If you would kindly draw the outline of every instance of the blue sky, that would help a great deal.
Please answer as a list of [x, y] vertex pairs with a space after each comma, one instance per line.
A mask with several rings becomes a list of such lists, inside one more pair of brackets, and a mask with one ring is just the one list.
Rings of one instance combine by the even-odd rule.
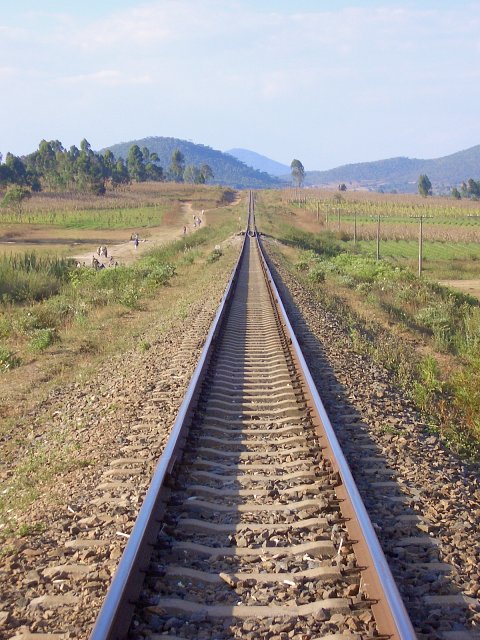
[[86, 137], [94, 148], [142, 137], [161, 135], [183, 138], [224, 150], [234, 147], [248, 148], [285, 163], [298, 157], [308, 170], [330, 168], [341, 164], [403, 155], [424, 158], [437, 157], [479, 144], [480, 66], [480, 2], [453, 1], [257, 0], [81, 0], [23, 0], [19, 2], [0, 1], [0, 151], [24, 154], [34, 150], [42, 138], [60, 140], [68, 147]]

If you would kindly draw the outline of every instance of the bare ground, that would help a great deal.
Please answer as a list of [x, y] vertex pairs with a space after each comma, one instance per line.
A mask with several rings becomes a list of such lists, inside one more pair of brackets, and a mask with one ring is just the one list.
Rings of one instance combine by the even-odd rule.
[[471, 295], [480, 299], [480, 282], [479, 278], [474, 280], [444, 280], [440, 281], [440, 284], [457, 289], [463, 292]]
[[[132, 263], [140, 256], [155, 247], [172, 241], [183, 236], [183, 226], [187, 226], [187, 235], [197, 230], [193, 225], [193, 215], [199, 216], [199, 212], [193, 210], [191, 203], [185, 203], [181, 205], [181, 216], [176, 227], [168, 226], [153, 227], [146, 230], [143, 237], [139, 233], [139, 244], [136, 249], [132, 240], [129, 240], [108, 246], [108, 258], [112, 256], [114, 260], [120, 264], [127, 265]], [[90, 264], [92, 257], [92, 253], [98, 258], [96, 251], [96, 247], [91, 247], [88, 252], [83, 252], [72, 257], [82, 263]], [[107, 266], [108, 259], [102, 258], [99, 260]], [[202, 225], [205, 226], [206, 222], [206, 214], [203, 215]], [[124, 231], [124, 236], [129, 234]]]

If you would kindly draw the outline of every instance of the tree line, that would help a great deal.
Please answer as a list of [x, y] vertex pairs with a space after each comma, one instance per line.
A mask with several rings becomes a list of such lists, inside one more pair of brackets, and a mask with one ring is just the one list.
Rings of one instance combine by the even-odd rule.
[[465, 182], [464, 180], [462, 183], [459, 190], [455, 187], [452, 189], [451, 194], [454, 198], [459, 199], [463, 198], [480, 199], [480, 180], [476, 181], [472, 177]]
[[[466, 181], [463, 181], [460, 186], [460, 190], [456, 187], [451, 188], [451, 196], [456, 199], [467, 198], [473, 199], [475, 200], [480, 199], [480, 180], [477, 181], [471, 178]], [[419, 176], [418, 183], [418, 190], [421, 195], [427, 196], [432, 194], [432, 185], [427, 175], [423, 174]]]
[[37, 192], [43, 190], [91, 193], [98, 195], [105, 194], [108, 185], [114, 188], [134, 182], [155, 181], [168, 181], [197, 183], [206, 183], [214, 177], [211, 167], [205, 163], [200, 166], [190, 164], [186, 165], [184, 154], [177, 149], [173, 150], [169, 167], [165, 170], [160, 165], [158, 155], [145, 147], [140, 148], [136, 143], [130, 147], [126, 160], [121, 157], [116, 158], [111, 151], [107, 150], [100, 154], [93, 151], [88, 141], [83, 138], [78, 149], [74, 144], [68, 150], [57, 140], [40, 142], [38, 150], [26, 156], [20, 157], [7, 152], [4, 163], [0, 153], [0, 188], [12, 186], [28, 191]]

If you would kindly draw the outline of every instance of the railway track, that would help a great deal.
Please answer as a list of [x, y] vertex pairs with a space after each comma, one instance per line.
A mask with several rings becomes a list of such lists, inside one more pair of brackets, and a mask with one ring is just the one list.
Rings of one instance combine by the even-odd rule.
[[300, 639], [358, 637], [415, 638], [414, 633], [370, 523], [304, 361], [264, 261], [253, 221], [253, 200], [251, 196], [249, 223], [242, 253], [165, 450], [92, 635], [93, 640], [108, 638], [245, 638]]

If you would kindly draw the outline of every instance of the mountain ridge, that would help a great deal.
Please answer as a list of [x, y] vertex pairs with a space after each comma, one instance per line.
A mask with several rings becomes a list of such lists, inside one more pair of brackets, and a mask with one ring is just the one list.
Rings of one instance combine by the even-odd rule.
[[247, 165], [257, 170], [265, 172], [276, 177], [284, 176], [289, 174], [290, 168], [289, 166], [274, 160], [268, 157], [248, 149], [240, 148], [233, 148], [225, 151], [225, 153], [233, 156]]
[[136, 144], [141, 148], [146, 147], [152, 152], [157, 153], [161, 165], [165, 172], [170, 164], [172, 152], [176, 149], [180, 150], [185, 158], [185, 165], [192, 164], [196, 165], [207, 164], [213, 169], [214, 178], [208, 182], [215, 184], [219, 184], [236, 188], [275, 188], [283, 185], [278, 179], [248, 166], [233, 156], [205, 145], [172, 137], [150, 136], [145, 138], [114, 144], [100, 150], [101, 154], [108, 149], [117, 157], [127, 158], [130, 147]]
[[348, 186], [375, 189], [406, 191], [417, 191], [418, 175], [427, 174], [436, 192], [446, 192], [472, 177], [476, 179], [480, 174], [480, 145], [474, 146], [442, 157], [431, 159], [422, 159], [403, 157], [402, 156], [369, 162], [357, 163], [343, 165], [324, 171], [308, 171], [305, 175], [305, 185], [310, 186], [331, 186], [344, 182]]
[[[407, 192], [416, 192], [419, 174], [427, 174], [436, 193], [448, 193], [453, 186], [457, 186], [471, 178], [478, 179], [480, 175], [480, 144], [466, 149], [433, 159], [421, 159], [402, 156], [373, 161], [347, 164], [321, 171], [305, 171], [305, 186], [335, 187], [344, 182], [349, 189], [362, 189]], [[152, 152], [156, 152], [165, 171], [169, 167], [172, 151], [177, 148], [184, 154], [186, 164], [200, 165], [205, 163], [210, 165], [215, 176], [211, 183], [231, 186], [237, 188], [280, 188], [292, 183], [288, 166], [250, 150], [242, 148], [233, 148], [224, 152], [217, 150], [205, 145], [170, 137], [150, 136], [139, 140], [114, 144], [102, 150], [110, 149], [116, 156], [126, 158], [130, 147], [137, 143], [139, 147], [146, 146]]]

